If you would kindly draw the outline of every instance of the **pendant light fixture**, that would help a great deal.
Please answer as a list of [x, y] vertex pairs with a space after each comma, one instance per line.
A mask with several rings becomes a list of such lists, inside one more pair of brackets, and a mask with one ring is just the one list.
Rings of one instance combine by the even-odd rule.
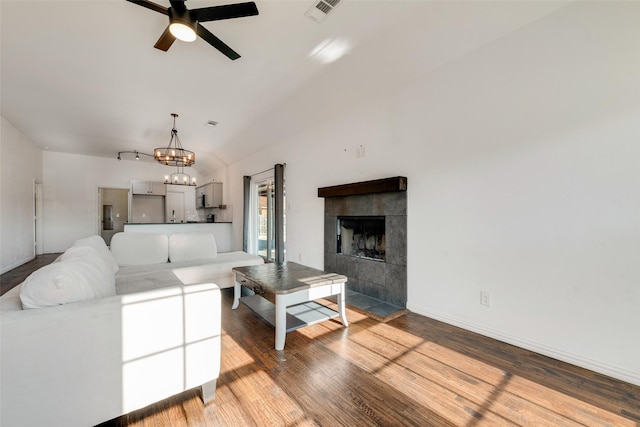
[[164, 183], [167, 184], [196, 186], [196, 178], [191, 176], [184, 172], [184, 168], [178, 167], [176, 171], [170, 175], [164, 175]]
[[175, 122], [178, 114], [172, 112], [173, 122], [173, 127], [171, 131], [171, 136], [169, 144], [167, 147], [154, 148], [154, 157], [159, 163], [170, 166], [183, 167], [187, 167], [192, 166], [195, 162], [195, 153], [183, 148], [178, 136]]

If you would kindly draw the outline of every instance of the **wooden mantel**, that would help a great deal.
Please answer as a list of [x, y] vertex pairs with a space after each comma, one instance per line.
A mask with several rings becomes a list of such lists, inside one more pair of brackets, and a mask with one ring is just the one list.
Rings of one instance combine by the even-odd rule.
[[318, 188], [318, 197], [325, 197], [323, 198], [360, 195], [386, 192], [407, 191], [407, 177], [395, 177], [368, 181], [327, 187]]

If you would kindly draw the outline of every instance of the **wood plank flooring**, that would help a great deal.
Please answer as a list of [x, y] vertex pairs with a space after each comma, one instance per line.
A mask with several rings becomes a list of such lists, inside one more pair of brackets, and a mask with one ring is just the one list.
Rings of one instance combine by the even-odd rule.
[[491, 426], [514, 425], [545, 426], [640, 426], [640, 388], [412, 313], [386, 323], [381, 323], [349, 309], [350, 328], [344, 329], [337, 319], [288, 333], [284, 352], [273, 350], [274, 330], [241, 305], [236, 311], [231, 310], [232, 290], [223, 290], [223, 344], [221, 372], [216, 399], [204, 407], [196, 392], [189, 392], [105, 424], [115, 426], [348, 426]]
[[123, 426], [502, 426], [640, 426], [640, 387], [623, 382], [466, 331], [413, 313], [382, 323], [348, 309], [349, 328], [343, 328], [339, 320], [328, 321], [287, 334], [285, 351], [274, 351], [274, 330], [242, 305], [236, 310], [231, 310], [232, 290], [223, 290], [222, 324], [223, 328], [221, 373], [215, 400], [205, 406], [195, 389], [105, 423], [100, 427]]
[[19, 284], [27, 278], [31, 273], [37, 269], [54, 261], [61, 253], [48, 254], [38, 255], [32, 260], [1, 275], [0, 276], [0, 296], [3, 295], [15, 286]]

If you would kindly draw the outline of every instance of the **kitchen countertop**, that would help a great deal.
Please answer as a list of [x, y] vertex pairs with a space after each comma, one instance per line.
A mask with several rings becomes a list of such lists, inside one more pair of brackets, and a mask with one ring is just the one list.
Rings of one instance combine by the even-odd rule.
[[125, 224], [134, 225], [161, 225], [159, 224], [166, 225], [171, 225], [192, 224], [232, 224], [232, 222], [231, 221], [227, 222], [219, 222], [217, 221], [212, 223], [212, 222], [201, 221], [199, 222], [178, 222], [172, 223], [174, 222], [158, 223], [127, 223]]

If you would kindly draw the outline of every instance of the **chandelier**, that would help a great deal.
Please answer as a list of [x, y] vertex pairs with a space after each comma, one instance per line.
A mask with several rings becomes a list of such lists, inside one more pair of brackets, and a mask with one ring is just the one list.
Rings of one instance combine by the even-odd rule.
[[164, 183], [167, 184], [196, 186], [196, 178], [192, 177], [184, 172], [184, 168], [180, 167], [177, 167], [177, 171], [169, 175], [164, 175]]
[[176, 118], [178, 114], [172, 112], [173, 122], [173, 127], [171, 131], [171, 138], [168, 146], [166, 147], [155, 148], [153, 156], [159, 163], [170, 166], [183, 167], [187, 167], [192, 166], [195, 162], [195, 153], [183, 148], [178, 136], [175, 124]]

